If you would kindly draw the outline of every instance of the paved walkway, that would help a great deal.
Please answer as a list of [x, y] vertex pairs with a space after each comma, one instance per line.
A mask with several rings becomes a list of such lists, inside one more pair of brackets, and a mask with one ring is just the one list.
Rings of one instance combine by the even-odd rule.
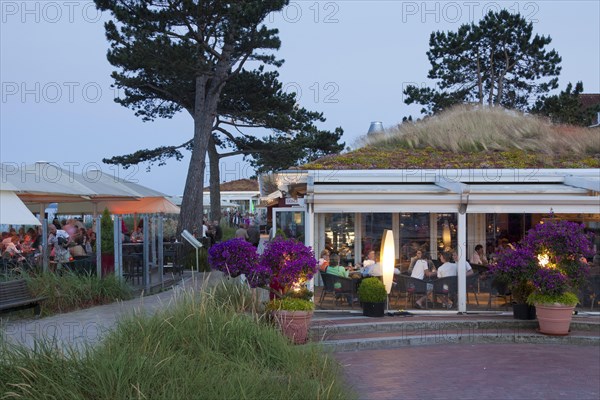
[[482, 344], [478, 345], [454, 345], [411, 347], [393, 349], [335, 353], [336, 357], [343, 366], [346, 379], [358, 394], [360, 399], [376, 400], [385, 399], [462, 399], [515, 399], [524, 400], [543, 399], [548, 400], [561, 399], [596, 400], [600, 398], [600, 346], [584, 346], [537, 344]]
[[39, 319], [25, 319], [3, 322], [0, 326], [4, 339], [11, 343], [22, 344], [30, 348], [34, 347], [36, 340], [54, 341], [59, 348], [73, 347], [77, 348], [85, 343], [94, 344], [100, 341], [116, 324], [119, 319], [137, 312], [142, 312], [151, 314], [171, 304], [173, 300], [188, 290], [200, 290], [205, 285], [213, 285], [222, 279], [222, 275], [216, 271], [212, 273], [197, 273], [191, 278], [185, 279], [171, 290], [154, 295], [136, 298], [131, 300], [104, 305]]

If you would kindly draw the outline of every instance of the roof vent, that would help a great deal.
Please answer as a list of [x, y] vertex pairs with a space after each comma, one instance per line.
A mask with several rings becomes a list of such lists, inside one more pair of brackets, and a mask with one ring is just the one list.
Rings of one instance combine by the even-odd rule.
[[385, 131], [384, 130], [382, 122], [378, 121], [374, 121], [373, 123], [372, 121], [368, 130], [367, 135], [370, 135], [378, 133]]

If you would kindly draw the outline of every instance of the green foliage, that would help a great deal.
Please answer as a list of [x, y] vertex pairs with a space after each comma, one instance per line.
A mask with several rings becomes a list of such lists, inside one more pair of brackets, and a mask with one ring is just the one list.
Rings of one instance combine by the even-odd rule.
[[404, 92], [407, 97], [404, 103], [409, 104], [416, 103], [424, 105], [422, 112], [428, 114], [436, 113], [458, 103], [477, 102], [481, 104], [501, 105], [509, 108], [527, 110], [530, 97], [556, 88], [559, 74], [561, 69], [559, 65], [561, 59], [555, 50], [546, 51], [546, 46], [551, 43], [551, 38], [547, 36], [533, 35], [533, 24], [520, 15], [503, 10], [498, 12], [490, 11], [480, 22], [461, 25], [456, 31], [443, 32], [439, 31], [433, 32], [430, 37], [430, 48], [427, 54], [431, 67], [427, 77], [436, 80], [436, 89], [408, 86]]
[[519, 304], [523, 304], [527, 303], [527, 300], [529, 296], [535, 289], [533, 285], [530, 281], [522, 281], [517, 284], [510, 284], [512, 297], [514, 301]]
[[94, 274], [76, 274], [72, 272], [65, 272], [61, 274], [46, 272], [27, 277], [28, 286], [34, 296], [48, 298], [42, 303], [42, 315], [50, 315], [110, 303], [119, 300], [127, 300], [131, 298], [132, 294], [127, 284], [113, 275], [109, 275], [101, 279]]
[[378, 303], [386, 301], [387, 297], [387, 292], [383, 283], [379, 278], [375, 277], [370, 277], [362, 280], [358, 289], [358, 295], [361, 302]]
[[299, 298], [287, 297], [278, 299], [274, 299], [267, 303], [266, 310], [269, 311], [281, 310], [290, 311], [310, 311], [314, 310], [314, 304], [312, 301], [306, 300]]
[[583, 84], [581, 81], [576, 83], [574, 90], [573, 85], [569, 82], [565, 90], [556, 95], [550, 96], [542, 96], [531, 109], [532, 113], [549, 117], [554, 123], [558, 123], [583, 126], [590, 126], [596, 113], [600, 110], [600, 104], [593, 107], [585, 108], [581, 101], [580, 96], [583, 92]]
[[351, 399], [356, 397], [345, 383], [340, 366], [331, 355], [315, 344], [295, 346], [259, 314], [240, 313], [219, 304], [213, 295], [194, 296], [191, 292], [180, 297], [176, 303], [152, 316], [141, 314], [122, 321], [100, 344], [77, 351], [63, 352], [41, 342], [31, 350], [5, 343], [0, 346], [0, 393], [14, 393], [14, 398], [107, 399], [231, 399]]
[[527, 299], [527, 303], [531, 305], [540, 304], [546, 304], [550, 305], [555, 304], [561, 304], [571, 306], [576, 306], [579, 300], [576, 294], [570, 292], [566, 292], [559, 295], [542, 294], [538, 292], [534, 292], [529, 295]]
[[113, 254], [114, 250], [114, 228], [113, 221], [110, 214], [108, 209], [106, 207], [102, 213], [101, 222], [101, 250], [102, 254]]

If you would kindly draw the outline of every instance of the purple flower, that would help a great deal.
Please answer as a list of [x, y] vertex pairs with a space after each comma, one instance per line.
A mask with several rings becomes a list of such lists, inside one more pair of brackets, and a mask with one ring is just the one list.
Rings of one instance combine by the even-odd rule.
[[236, 238], [213, 245], [208, 252], [208, 262], [211, 268], [218, 270], [232, 277], [236, 277], [245, 273], [248, 277], [249, 272], [254, 271], [258, 262], [259, 257], [253, 245], [240, 238]]
[[[551, 218], [529, 230], [523, 239], [517, 246], [515, 250], [508, 250], [499, 254], [497, 263], [490, 267], [490, 271], [496, 276], [509, 282], [513, 287], [526, 282], [531, 282], [539, 293], [551, 295], [560, 295], [568, 291], [577, 289], [586, 279], [589, 274], [589, 267], [585, 264], [580, 262], [580, 258], [592, 254], [592, 234], [584, 232], [584, 225], [572, 222]], [[537, 257], [539, 254], [548, 256], [549, 263], [547, 267], [541, 266]]]

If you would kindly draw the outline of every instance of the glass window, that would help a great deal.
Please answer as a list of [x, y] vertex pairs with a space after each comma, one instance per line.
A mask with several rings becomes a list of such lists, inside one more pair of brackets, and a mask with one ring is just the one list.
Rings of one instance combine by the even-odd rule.
[[454, 213], [450, 213], [446, 214], [437, 214], [437, 251], [449, 251], [457, 249], [457, 215]]
[[339, 254], [341, 262], [345, 264], [354, 262], [354, 248], [355, 234], [354, 213], [336, 213], [334, 214], [325, 214], [325, 248], [334, 254]]
[[430, 250], [430, 213], [403, 213], [399, 215], [400, 228], [399, 239], [400, 247], [400, 261], [407, 261], [416, 254], [417, 249], [427, 252]]
[[362, 238], [362, 255], [361, 259], [365, 258], [369, 251], [374, 250], [378, 258], [381, 245], [381, 241], [384, 229], [392, 229], [392, 213], [363, 213], [361, 216]]

